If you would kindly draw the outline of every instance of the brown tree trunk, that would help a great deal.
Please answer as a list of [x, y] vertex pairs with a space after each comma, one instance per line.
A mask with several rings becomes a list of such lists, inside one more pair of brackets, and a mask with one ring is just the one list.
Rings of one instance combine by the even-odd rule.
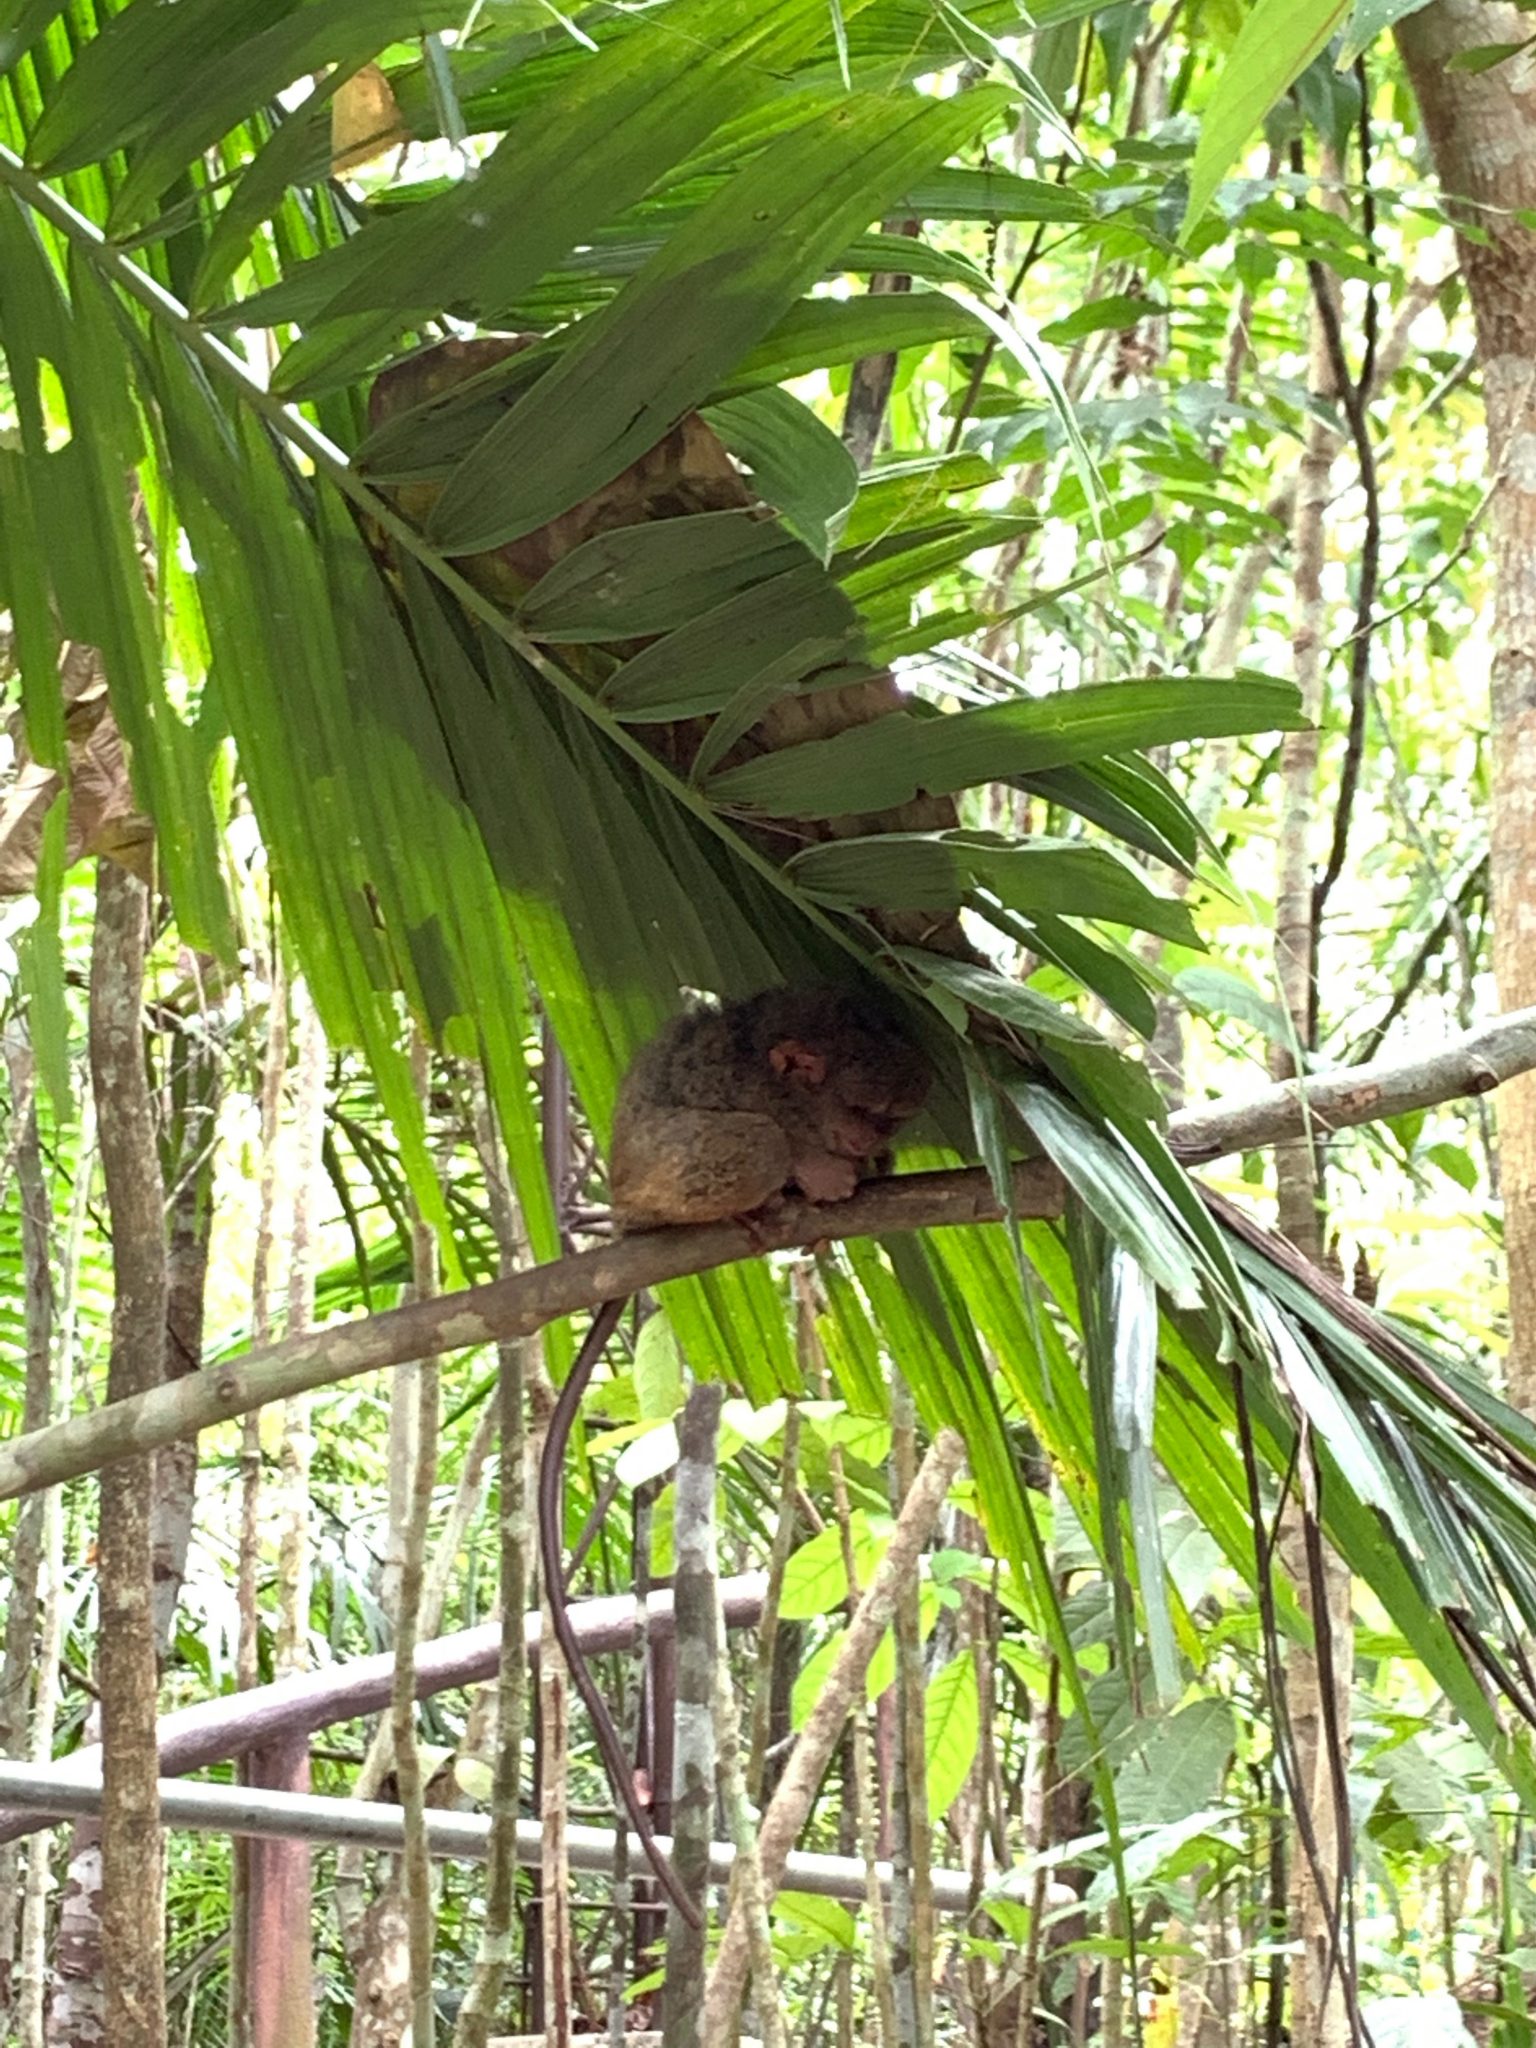
[[[271, 1282], [284, 1092], [289, 1043], [288, 992], [280, 943], [274, 944], [266, 978], [269, 986], [267, 1039], [262, 1068], [258, 1214], [252, 1257], [251, 1343], [258, 1348], [272, 1341]], [[240, 1532], [237, 1571], [238, 1642], [237, 1685], [242, 1692], [254, 1689], [260, 1682], [259, 1570], [263, 1467], [260, 1412], [247, 1414], [242, 1427]], [[252, 1982], [250, 1924], [255, 1842], [238, 1836], [232, 1843], [229, 1975], [229, 2048], [254, 2048], [249, 1986]]]
[[[1494, 574], [1493, 656], [1491, 673], [1492, 803], [1491, 869], [1495, 967], [1501, 1004], [1510, 1007], [1536, 999], [1536, 293], [1536, 232], [1519, 220], [1536, 206], [1536, 111], [1529, 55], [1480, 73], [1445, 69], [1456, 52], [1474, 46], [1526, 40], [1531, 21], [1514, 7], [1485, 0], [1437, 0], [1398, 25], [1397, 35], [1445, 191], [1476, 223], [1478, 237], [1461, 239], [1460, 256], [1476, 321], [1493, 489], [1487, 524]], [[1536, 1413], [1536, 1077], [1525, 1076], [1505, 1090], [1499, 1106], [1500, 1158], [1510, 1296], [1509, 1396], [1527, 1413]]]
[[[1293, 1506], [1286, 1510], [1279, 1550], [1302, 1610], [1332, 1652], [1333, 1698], [1325, 1698], [1322, 1669], [1315, 1651], [1294, 1642], [1286, 1647], [1284, 1678], [1285, 1707], [1294, 1741], [1296, 1815], [1290, 1866], [1290, 2019], [1293, 2038], [1314, 2048], [1341, 2048], [1348, 2037], [1348, 2010], [1343, 1988], [1344, 1959], [1336, 1953], [1331, 1918], [1349, 1845], [1338, 1838], [1329, 1734], [1347, 1744], [1352, 1658], [1351, 1575], [1333, 1552], [1322, 1553], [1318, 1601], [1310, 1574], [1305, 1516]], [[1294, 502], [1292, 526], [1296, 624], [1292, 640], [1295, 675], [1312, 727], [1286, 736], [1282, 746], [1275, 926], [1276, 967], [1292, 1043], [1271, 1048], [1271, 1072], [1280, 1080], [1298, 1073], [1297, 1054], [1313, 1051], [1316, 1036], [1319, 921], [1315, 894], [1319, 743], [1327, 654], [1327, 608], [1323, 585], [1327, 522], [1341, 437], [1318, 411], [1309, 417]], [[1278, 1223], [1281, 1233], [1316, 1263], [1323, 1255], [1323, 1163], [1309, 1135], [1275, 1148]], [[1339, 395], [1321, 311], [1313, 307], [1311, 385], [1324, 402]], [[1303, 1852], [1303, 1832], [1314, 1840], [1315, 1858]]]
[[[243, 1967], [238, 2019], [250, 2048], [308, 2048], [314, 2039], [312, 1851], [306, 1842], [275, 1840], [251, 1841], [244, 1847], [238, 1952]], [[326, 1040], [311, 998], [301, 982], [292, 990], [298, 1048], [294, 1142], [289, 1162], [293, 1188], [287, 1294], [287, 1336], [303, 1334], [313, 1323], [315, 1252], [315, 1201], [324, 1113]], [[285, 1402], [279, 1459], [282, 1493], [275, 1651], [276, 1675], [287, 1678], [307, 1669], [311, 1571], [309, 1532], [309, 1398], [303, 1395]], [[244, 1777], [254, 1786], [306, 1794], [311, 1784], [307, 1737], [299, 1736], [250, 1755]], [[274, 1082], [270, 1073], [264, 1075], [264, 1095]]]
[[[30, 1047], [19, 1039], [8, 1039], [3, 1052], [10, 1085], [16, 1179], [20, 1198], [25, 1297], [26, 1375], [22, 1429], [44, 1427], [51, 1417], [54, 1304], [50, 1250], [50, 1205], [39, 1136], [34, 1065]], [[21, 1502], [9, 1559], [10, 1585], [0, 1666], [0, 1756], [23, 1757], [29, 1753], [29, 1710], [38, 1639], [38, 1603], [43, 1557], [47, 1495], [40, 1494]], [[15, 2004], [21, 1909], [19, 1849], [9, 1845], [0, 1849], [0, 2033]]]
[[[201, 1365], [206, 1283], [212, 1218], [216, 1128], [222, 1085], [222, 1051], [209, 1030], [206, 1002], [189, 1019], [192, 1028], [172, 1032], [164, 1080], [165, 1122], [162, 1137], [162, 1166], [168, 1194], [167, 1237], [167, 1298], [163, 1376], [168, 1381], [195, 1373]], [[194, 1515], [197, 1468], [197, 1438], [189, 1437], [162, 1449], [156, 1456], [156, 1492], [152, 1522], [155, 1635], [158, 1657], [167, 1655], [183, 1581]], [[181, 962], [193, 987], [200, 987], [212, 964], [188, 951]]]
[[[548, 2048], [569, 2048], [573, 2034], [571, 1897], [567, 1853], [570, 1678], [554, 1634], [551, 1618], [551, 1589], [540, 1577], [541, 1636], [536, 1691], [538, 1733], [538, 1813], [543, 1833], [538, 1915], [537, 1968], [540, 1974], [540, 2010]], [[530, 1471], [539, 1471], [556, 1397], [543, 1364], [530, 1378], [532, 1422], [528, 1462]]]
[[[152, 1585], [152, 1520], [155, 1492], [154, 1457], [142, 1453], [109, 1467], [101, 1476], [99, 1580], [103, 1769], [101, 1900], [105, 2039], [115, 2048], [165, 2048], [162, 1840], [158, 1816], [157, 1671]], [[142, 994], [148, 935], [148, 892], [128, 871], [104, 860], [99, 866], [90, 996], [90, 1054], [110, 1223], [114, 1280], [108, 1399], [119, 1400], [158, 1384], [164, 1365], [167, 1289], [164, 1191], [144, 1058]]]
[[665, 2036], [682, 2048], [698, 2048], [706, 1966], [709, 1858], [715, 1807], [716, 1752], [713, 1707], [717, 1663], [722, 1653], [716, 1590], [716, 1454], [722, 1389], [719, 1383], [702, 1383], [691, 1390], [680, 1423], [674, 1518], [676, 1553], [674, 1584], [677, 1675], [671, 1865], [679, 1886], [696, 1911], [696, 1924], [689, 1924], [675, 1906], [668, 1914], [662, 2010]]

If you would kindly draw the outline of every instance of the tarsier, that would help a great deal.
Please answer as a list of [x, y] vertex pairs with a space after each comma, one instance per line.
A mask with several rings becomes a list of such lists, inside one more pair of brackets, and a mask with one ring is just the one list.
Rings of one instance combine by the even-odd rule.
[[851, 1196], [861, 1179], [884, 1169], [894, 1133], [921, 1109], [930, 1085], [929, 1067], [895, 1027], [869, 1005], [836, 989], [783, 989], [681, 1015], [638, 1055], [625, 1078], [618, 1102], [609, 1161], [614, 1220], [625, 1230], [746, 1217], [793, 1188], [811, 1202], [837, 1202]]

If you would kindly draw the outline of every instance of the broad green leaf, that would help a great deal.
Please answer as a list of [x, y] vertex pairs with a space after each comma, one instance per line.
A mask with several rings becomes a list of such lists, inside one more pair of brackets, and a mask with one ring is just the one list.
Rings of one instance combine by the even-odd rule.
[[1341, 70], [1349, 67], [1376, 41], [1377, 37], [1406, 17], [1420, 11], [1428, 0], [1354, 0], [1340, 40], [1335, 62]]
[[985, 293], [992, 288], [986, 273], [965, 255], [905, 235], [870, 232], [853, 239], [827, 266], [827, 276], [838, 279], [849, 272], [956, 284], [975, 292]]
[[152, 6], [126, 8], [104, 23], [96, 35], [83, 43], [33, 131], [30, 160], [48, 172], [79, 168], [104, 156], [147, 128], [164, 102], [186, 84], [189, 66], [200, 73], [256, 36], [273, 15], [270, 0], [186, 0], [176, 9]]
[[1128, 1827], [1181, 1823], [1197, 1812], [1210, 1809], [1221, 1794], [1223, 1779], [1234, 1750], [1236, 1731], [1231, 1705], [1222, 1698], [1197, 1699], [1171, 1716], [1149, 1723], [1145, 1739], [1115, 1774], [1122, 1822]]
[[4, 0], [0, 7], [0, 74], [7, 72], [65, 8], [68, 0]]
[[1087, 1021], [1019, 982], [988, 968], [911, 948], [897, 948], [894, 954], [915, 973], [951, 992], [969, 1007], [1006, 1019], [1032, 1035], [1101, 1044], [1102, 1036]]
[[787, 867], [800, 885], [828, 904], [938, 910], [951, 906], [971, 887], [983, 887], [1023, 914], [1041, 911], [1128, 924], [1197, 948], [1202, 943], [1185, 904], [1156, 895], [1111, 849], [1072, 841], [1004, 841], [991, 835], [958, 833], [902, 834], [824, 842], [797, 854]]
[[731, 597], [633, 655], [602, 688], [603, 701], [623, 719], [658, 722], [720, 709], [745, 683], [807, 641], [841, 644], [848, 659], [857, 655], [859, 622], [845, 595], [814, 560], [809, 561]]
[[1100, 760], [1017, 777], [1020, 787], [1101, 826], [1114, 837], [1186, 873], [1192, 873], [1201, 838], [1199, 823], [1165, 777], [1145, 759], [1139, 756]]
[[832, 638], [799, 640], [744, 678], [713, 719], [692, 763], [689, 780], [696, 785], [706, 780], [716, 766], [780, 697], [797, 690], [805, 677], [829, 671], [846, 649]]
[[964, 1786], [976, 1756], [980, 1730], [980, 1703], [975, 1657], [970, 1651], [962, 1651], [929, 1680], [923, 1695], [925, 1728], [928, 1811], [936, 1822], [946, 1814]]
[[651, 521], [600, 534], [580, 544], [553, 566], [518, 605], [518, 621], [532, 638], [551, 644], [612, 641], [667, 633], [741, 592], [807, 562], [805, 547], [780, 527], [747, 511], [730, 511]]
[[740, 358], [714, 389], [717, 399], [872, 355], [927, 347], [946, 340], [985, 341], [987, 326], [965, 305], [940, 293], [924, 291], [898, 294], [862, 294], [850, 299], [820, 297], [803, 300], [774, 325], [762, 342]]
[[[111, 226], [118, 231], [144, 220], [185, 167], [260, 106], [294, 83], [332, 67], [355, 68], [399, 35], [458, 25], [463, 16], [453, 0], [327, 0], [326, 6], [270, 7], [256, 17], [257, 33], [235, 43], [228, 34], [229, 17], [239, 10], [220, 0], [177, 0], [176, 14], [188, 16], [170, 47], [157, 46], [148, 65], [138, 43], [114, 52], [111, 76], [91, 81], [103, 100], [90, 155], [105, 154], [100, 118], [115, 122], [117, 142], [147, 133], [114, 197]], [[86, 57], [101, 51], [118, 23], [160, 11], [129, 8], [89, 47]], [[78, 62], [68, 75], [61, 97], [67, 98], [83, 67]], [[79, 161], [79, 142], [65, 157]], [[42, 127], [58, 112], [56, 98]]]
[[0, 600], [10, 610], [28, 745], [35, 760], [44, 767], [63, 767], [66, 753], [63, 697], [58, 670], [59, 637], [49, 603], [50, 581], [28, 487], [26, 459], [15, 450], [0, 447]]
[[[222, 878], [207, 751], [167, 695], [156, 612], [146, 583], [125, 475], [143, 456], [142, 437], [129, 389], [116, 307], [84, 257], [72, 249], [69, 270], [73, 315], [68, 344], [58, 363], [72, 430], [62, 466], [52, 457], [43, 466], [69, 482], [69, 501], [55, 495], [35, 470], [34, 507], [43, 509], [39, 537], [51, 559], [63, 547], [90, 568], [60, 589], [60, 608], [67, 630], [99, 648], [115, 719], [128, 746], [135, 792], [156, 827], [157, 853], [186, 939], [223, 959], [234, 954], [234, 937]], [[28, 302], [9, 303], [12, 279], [8, 273], [3, 332], [8, 352]], [[8, 202], [0, 213], [13, 219]]]
[[1289, 1046], [1294, 1033], [1279, 1003], [1262, 995], [1251, 982], [1228, 969], [1202, 965], [1182, 970], [1173, 977], [1176, 991], [1193, 1008], [1211, 1017], [1233, 1017], [1259, 1031], [1269, 1043]]
[[970, 451], [947, 455], [881, 464], [863, 475], [856, 501], [849, 513], [842, 538], [845, 549], [880, 542], [906, 529], [922, 529], [950, 511], [950, 493], [973, 490], [997, 481], [998, 471], [980, 455]]
[[877, 1333], [864, 1303], [839, 1264], [828, 1256], [818, 1262], [818, 1274], [827, 1299], [827, 1314], [819, 1318], [817, 1326], [831, 1365], [836, 1384], [852, 1415], [862, 1418], [883, 1418], [887, 1411], [886, 1392], [881, 1366]]
[[949, 167], [926, 175], [891, 209], [894, 215], [920, 219], [1073, 222], [1090, 220], [1094, 209], [1086, 195], [1068, 185], [997, 170]]
[[1348, 10], [1349, 0], [1257, 0], [1243, 22], [1201, 120], [1200, 137], [1190, 171], [1190, 189], [1180, 234], [1186, 237], [1203, 214], [1222, 178], [1271, 108], [1322, 49]]
[[850, 596], [878, 628], [886, 632], [906, 626], [911, 599], [943, 570], [960, 566], [981, 549], [1017, 544], [1039, 526], [1035, 514], [950, 512], [930, 531], [899, 532], [888, 540], [866, 548], [841, 550], [831, 566]]
[[702, 415], [732, 454], [748, 468], [760, 497], [776, 508], [783, 521], [824, 563], [858, 490], [859, 469], [841, 440], [804, 403], [782, 390], [774, 388], [738, 396], [705, 408]]
[[941, 158], [999, 109], [1000, 97], [985, 87], [958, 100], [925, 103], [850, 100], [834, 115], [793, 132], [764, 152], [677, 230], [654, 260], [608, 306], [585, 322], [553, 368], [491, 430], [452, 475], [428, 522], [434, 541], [451, 553], [488, 548], [540, 526], [616, 476], [649, 448], [768, 332], [857, 226], [879, 211], [907, 175]]
[[642, 1327], [635, 1348], [633, 1372], [640, 1417], [647, 1420], [671, 1420], [683, 1403], [683, 1368], [675, 1336], [665, 1314], [658, 1313], [649, 1317]]
[[1448, 71], [1480, 75], [1497, 68], [1530, 49], [1536, 39], [1529, 38], [1516, 42], [1497, 42], [1462, 48], [1448, 58], [1446, 66]]
[[776, 73], [814, 45], [825, 31], [825, 11], [812, 0], [780, 0], [744, 15], [736, 0], [681, 0], [661, 17], [636, 17], [626, 33], [565, 69], [508, 132], [478, 174], [398, 217], [384, 216], [351, 242], [252, 302], [243, 317], [262, 324], [301, 317], [381, 316], [395, 327], [402, 311], [455, 303], [505, 307], [614, 213], [638, 199], [724, 119], [777, 90]]
[[[1206, 1840], [1235, 1849], [1241, 1839], [1241, 1824], [1237, 1816], [1222, 1807], [1211, 1807], [1142, 1835], [1124, 1848], [1125, 1881], [1134, 1886], [1146, 1883], [1174, 1864], [1191, 1843]], [[1105, 1869], [1096, 1875], [1087, 1892], [1087, 1901], [1101, 1910], [1114, 1895], [1114, 1872]]]
[[1017, 1225], [1009, 1136], [1000, 1099], [985, 1065], [972, 1048], [967, 1047], [964, 1061], [972, 1126], [977, 1150], [986, 1169], [995, 1195], [1002, 1206], [1012, 1234], [1017, 1242]]
[[982, 782], [1027, 774], [1184, 739], [1299, 727], [1303, 722], [1294, 685], [1241, 676], [1223, 679], [1158, 678], [1096, 685], [935, 717], [903, 710], [850, 732], [768, 755], [717, 776], [710, 792], [720, 801], [783, 816], [826, 817], [894, 808], [922, 793], [945, 794]]
[[1275, 1370], [1300, 1411], [1343, 1472], [1355, 1496], [1391, 1520], [1402, 1516], [1401, 1500], [1378, 1451], [1316, 1357], [1262, 1293], [1255, 1301], [1273, 1347]]
[[[845, 1630], [839, 1630], [812, 1654], [797, 1677], [791, 1695], [791, 1724], [797, 1730], [804, 1725], [822, 1692], [828, 1675], [842, 1646]], [[887, 1629], [872, 1657], [866, 1671], [864, 1693], [866, 1699], [876, 1699], [894, 1683], [896, 1668], [896, 1647], [893, 1629]]]
[[305, 179], [322, 177], [328, 171], [332, 155], [331, 101], [335, 91], [355, 73], [349, 69], [334, 70], [314, 96], [273, 129], [247, 165], [213, 225], [202, 252], [191, 294], [194, 309], [208, 309], [226, 288], [250, 252], [252, 238], [263, 223], [277, 212], [289, 187]]
[[[809, 1620], [844, 1608], [850, 1595], [840, 1529], [830, 1525], [793, 1552], [786, 1567], [779, 1610], [786, 1619]], [[855, 1571], [860, 1587], [866, 1585], [885, 1548], [889, 1535], [889, 1521], [856, 1510], [849, 1521]]]
[[1030, 918], [1013, 921], [1031, 951], [1059, 968], [1075, 983], [1089, 990], [1131, 1029], [1149, 1040], [1156, 1029], [1157, 1010], [1147, 986], [1148, 966], [1127, 948], [1117, 948], [1100, 936], [1081, 931], [1064, 918], [1038, 912]]
[[1444, 1831], [1453, 1802], [1453, 1786], [1446, 1772], [1431, 1758], [1421, 1740], [1411, 1737], [1370, 1757], [1371, 1767], [1391, 1790], [1399, 1811], [1413, 1823], [1422, 1841], [1426, 1844]]
[[849, 1953], [855, 1952], [857, 1945], [857, 1923], [846, 1907], [833, 1900], [795, 1891], [780, 1891], [773, 1898], [771, 1909], [773, 1919], [814, 1933], [822, 1937], [825, 1943]]
[[1147, 320], [1168, 316], [1169, 308], [1160, 302], [1131, 295], [1110, 295], [1089, 302], [1072, 313], [1041, 328], [1040, 338], [1055, 345], [1067, 345], [1094, 333], [1129, 330]]

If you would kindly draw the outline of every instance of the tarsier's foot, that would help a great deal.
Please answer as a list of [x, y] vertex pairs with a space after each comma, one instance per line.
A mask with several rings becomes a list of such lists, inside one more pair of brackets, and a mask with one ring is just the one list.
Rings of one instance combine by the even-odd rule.
[[767, 1227], [775, 1213], [782, 1205], [781, 1198], [776, 1198], [753, 1209], [733, 1214], [729, 1220], [743, 1229], [754, 1252], [763, 1253], [769, 1249]]

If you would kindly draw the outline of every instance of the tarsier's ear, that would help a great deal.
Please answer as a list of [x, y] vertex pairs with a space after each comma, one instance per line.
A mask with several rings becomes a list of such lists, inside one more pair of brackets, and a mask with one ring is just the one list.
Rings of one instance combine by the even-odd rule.
[[823, 1086], [827, 1075], [827, 1059], [825, 1054], [797, 1039], [784, 1039], [771, 1046], [768, 1056], [773, 1071], [791, 1083], [808, 1089]]

